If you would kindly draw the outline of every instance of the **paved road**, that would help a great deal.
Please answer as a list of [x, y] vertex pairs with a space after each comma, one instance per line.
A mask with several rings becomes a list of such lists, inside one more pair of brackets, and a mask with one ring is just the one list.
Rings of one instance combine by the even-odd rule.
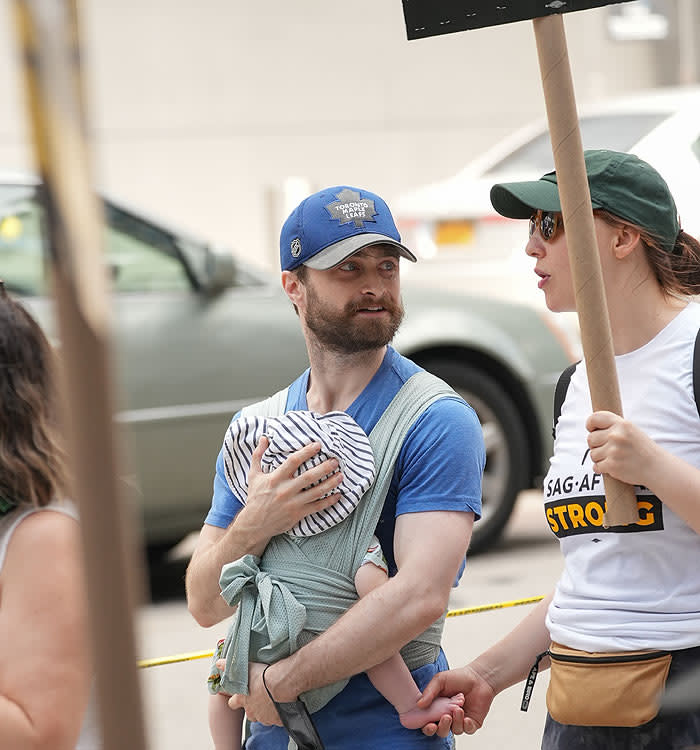
[[[496, 550], [469, 559], [463, 582], [451, 595], [450, 610], [545, 594], [552, 588], [561, 568], [558, 545], [547, 529], [541, 509], [541, 494], [534, 492], [522, 494], [503, 540]], [[207, 692], [204, 683], [209, 665], [208, 658], [145, 669], [141, 673], [150, 750], [202, 750], [211, 748], [206, 719]], [[182, 571], [175, 566], [168, 576], [161, 576], [154, 601], [139, 612], [138, 625], [139, 659], [212, 649], [216, 640], [225, 632], [223, 627], [205, 630], [198, 627], [187, 613], [182, 592]], [[474, 736], [458, 738], [457, 750], [495, 750], [517, 744], [517, 748], [538, 748], [544, 716], [544, 696], [548, 676], [545, 672], [538, 680], [533, 700], [527, 713], [520, 712], [521, 686], [515, 686], [498, 697], [483, 729]], [[529, 605], [449, 618], [445, 629], [445, 650], [453, 665], [464, 663], [510, 630], [530, 610]]]

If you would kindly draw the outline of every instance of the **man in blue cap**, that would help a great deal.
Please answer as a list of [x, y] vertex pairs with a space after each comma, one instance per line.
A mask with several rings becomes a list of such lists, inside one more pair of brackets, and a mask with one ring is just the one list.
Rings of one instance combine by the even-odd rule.
[[[419, 688], [448, 666], [439, 642], [450, 589], [461, 572], [473, 524], [481, 509], [481, 479], [485, 458], [482, 431], [474, 411], [454, 392], [430, 383], [436, 390], [405, 428], [382, 432], [389, 414], [424, 397], [422, 386], [410, 397], [410, 387], [432, 378], [389, 345], [403, 320], [399, 267], [400, 257], [415, 262], [415, 255], [403, 245], [388, 206], [378, 195], [356, 187], [338, 186], [320, 191], [304, 199], [285, 222], [280, 235], [281, 284], [298, 314], [307, 345], [310, 367], [276, 398], [278, 412], [304, 408], [322, 414], [332, 411], [347, 411], [372, 439], [375, 456], [383, 451], [392, 455], [375, 532], [389, 562], [390, 580], [338, 615], [333, 624], [288, 657], [250, 666], [249, 694], [232, 697], [231, 706], [243, 706], [253, 723], [246, 749], [286, 750], [289, 736], [279, 724], [283, 723], [301, 747], [317, 747], [311, 739], [303, 746], [309, 725], [304, 698], [315, 689], [346, 680], [346, 686], [313, 714], [313, 722], [326, 748], [451, 748], [451, 738], [429, 737], [401, 725], [394, 709], [371, 684], [364, 672], [401, 649]], [[246, 555], [261, 557], [271, 539], [294, 526], [300, 519], [335, 502], [331, 492], [342, 477], [330, 460], [296, 477], [295, 470], [319, 450], [314, 443], [294, 453], [285, 465], [265, 475], [259, 465], [267, 441], [262, 438], [253, 457], [245, 506], [237, 499], [226, 476], [224, 455], [218, 457], [212, 505], [187, 572], [188, 608], [200, 624], [209, 628], [233, 613], [222, 597], [218, 579], [223, 565]]]

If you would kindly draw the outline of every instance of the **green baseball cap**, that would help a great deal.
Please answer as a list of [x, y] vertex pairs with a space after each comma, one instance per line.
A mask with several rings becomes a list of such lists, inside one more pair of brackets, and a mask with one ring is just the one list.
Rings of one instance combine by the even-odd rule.
[[[632, 154], [608, 150], [585, 150], [584, 159], [591, 198], [592, 207], [606, 210], [625, 221], [643, 228], [660, 241], [665, 251], [672, 252], [680, 229], [680, 225], [676, 205], [666, 182], [651, 165]], [[491, 188], [490, 196], [492, 204], [497, 212], [506, 217], [520, 219], [529, 218], [535, 210], [561, 212], [556, 173], [551, 171], [535, 181], [496, 184]]]

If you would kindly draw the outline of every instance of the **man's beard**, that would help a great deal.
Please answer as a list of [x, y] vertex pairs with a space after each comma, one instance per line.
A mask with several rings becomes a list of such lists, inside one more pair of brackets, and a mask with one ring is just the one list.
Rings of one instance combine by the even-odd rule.
[[[307, 327], [316, 337], [318, 342], [335, 352], [345, 354], [353, 354], [378, 349], [392, 341], [401, 324], [404, 314], [402, 301], [395, 302], [387, 295], [378, 298], [372, 297], [349, 303], [341, 311], [337, 311], [320, 300], [312, 286], [307, 283], [307, 308], [305, 320]], [[356, 312], [369, 307], [381, 307], [389, 313], [389, 318], [363, 319]]]

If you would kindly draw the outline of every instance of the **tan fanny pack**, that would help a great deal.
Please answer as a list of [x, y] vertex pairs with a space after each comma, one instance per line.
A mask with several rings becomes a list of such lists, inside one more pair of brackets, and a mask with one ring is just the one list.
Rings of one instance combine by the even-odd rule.
[[522, 709], [526, 711], [540, 659], [547, 654], [551, 661], [550, 680], [546, 698], [547, 708], [553, 719], [559, 723], [583, 726], [602, 726], [633, 727], [642, 725], [653, 719], [659, 711], [659, 701], [665, 685], [673, 655], [666, 651], [603, 652], [593, 653], [576, 650], [553, 642], [548, 651], [540, 655], [527, 681]]

